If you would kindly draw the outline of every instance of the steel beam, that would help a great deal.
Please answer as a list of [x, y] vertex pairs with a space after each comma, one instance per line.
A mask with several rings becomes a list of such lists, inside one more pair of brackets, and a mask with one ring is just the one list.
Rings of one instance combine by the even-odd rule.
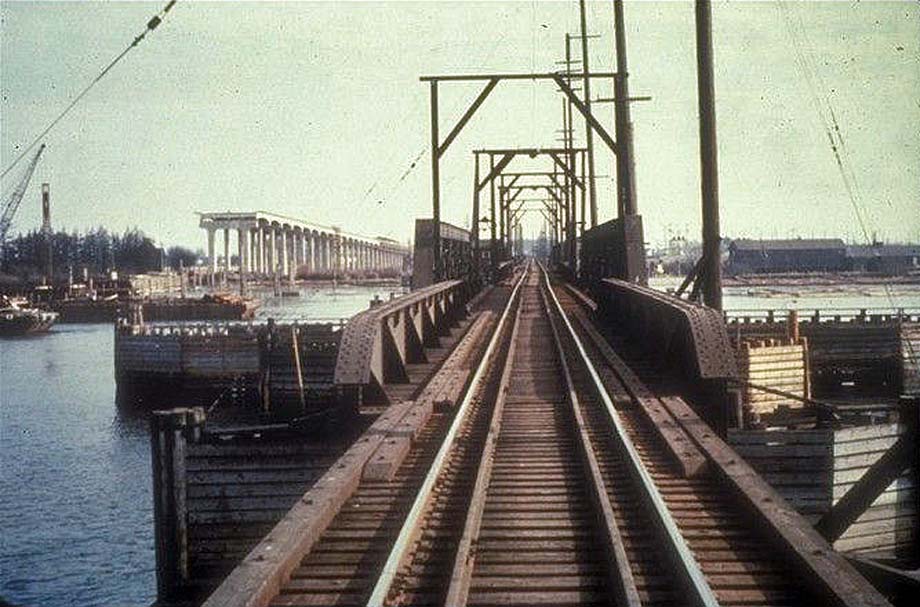
[[562, 75], [556, 75], [554, 79], [561, 90], [573, 105], [582, 115], [588, 123], [614, 154], [619, 154], [619, 148], [614, 140], [603, 126], [590, 111], [567, 83]]
[[[555, 79], [559, 74], [554, 72], [552, 73], [516, 73], [479, 74], [444, 75], [430, 76], [421, 76], [419, 81], [426, 82], [455, 81], [476, 81], [499, 80], [548, 80]], [[616, 72], [596, 72], [587, 74], [586, 77], [611, 79], [616, 77]]]
[[437, 148], [437, 154], [439, 158], [442, 155], [475, 113], [498, 83], [498, 79], [492, 78], [487, 84], [457, 123], [442, 143]]

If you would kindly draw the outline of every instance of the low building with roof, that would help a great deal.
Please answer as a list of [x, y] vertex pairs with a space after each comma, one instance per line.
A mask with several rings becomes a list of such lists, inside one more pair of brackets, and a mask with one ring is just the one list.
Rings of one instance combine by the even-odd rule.
[[729, 258], [727, 270], [732, 274], [803, 272], [829, 272], [846, 271], [849, 267], [846, 245], [842, 239], [797, 239], [736, 239], [729, 246]]
[[920, 245], [904, 244], [887, 244], [875, 243], [870, 245], [856, 245], [847, 247], [847, 255], [850, 261], [850, 269], [854, 271], [868, 272], [889, 275], [903, 275], [915, 271], [920, 271]]

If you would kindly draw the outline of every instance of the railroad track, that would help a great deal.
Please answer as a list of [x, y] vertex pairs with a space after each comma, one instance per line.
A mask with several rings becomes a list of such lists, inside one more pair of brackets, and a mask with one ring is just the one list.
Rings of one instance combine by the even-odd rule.
[[[391, 481], [362, 481], [272, 601], [272, 605], [754, 605], [849, 604], [829, 589], [826, 596], [814, 593], [813, 573], [777, 548], [770, 529], [757, 527], [708, 459], [677, 429], [649, 423], [650, 393], [587, 322], [576, 301], [561, 289], [554, 289], [543, 269], [530, 265], [518, 281], [462, 401], [453, 410], [437, 410]], [[869, 592], [859, 604], [885, 604]]]

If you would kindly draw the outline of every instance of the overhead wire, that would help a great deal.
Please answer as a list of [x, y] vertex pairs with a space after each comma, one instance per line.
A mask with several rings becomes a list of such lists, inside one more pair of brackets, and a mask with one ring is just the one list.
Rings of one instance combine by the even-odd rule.
[[148, 21], [144, 30], [99, 73], [78, 95], [74, 97], [62, 111], [25, 147], [20, 152], [10, 165], [5, 168], [0, 176], [0, 178], [4, 177], [62, 120], [129, 52], [138, 46], [140, 42], [144, 40], [148, 34], [157, 28], [178, 0], [170, 0], [165, 6]]
[[[859, 187], [855, 172], [850, 164], [841, 130], [829, 98], [826, 94], [822, 94], [824, 87], [819, 74], [812, 68], [804, 49], [803, 44], [792, 18], [791, 10], [784, 0], [777, 0], [792, 43], [795, 61], [806, 83], [814, 106], [832, 151], [846, 191], [863, 236], [871, 243], [871, 236], [863, 210]], [[803, 24], [799, 15], [799, 24], [806, 37]]]
[[[845, 189], [864, 239], [869, 246], [875, 245], [874, 231], [868, 224], [871, 220], [862, 195], [862, 191], [834, 108], [820, 75], [811, 65], [804, 48], [807, 43], [810, 54], [815, 55], [800, 13], [796, 14], [798, 24], [805, 41], [804, 45], [792, 20], [792, 11], [785, 0], [776, 0], [792, 43], [796, 63], [806, 82], [817, 114], [827, 137]], [[889, 283], [883, 281], [882, 286], [891, 307], [896, 313], [898, 308]], [[906, 341], [912, 360], [918, 360], [912, 344]]]
[[[404, 170], [394, 179], [383, 195], [378, 198], [378, 205], [384, 204], [392, 198], [418, 166], [419, 163], [430, 151], [428, 142], [422, 145], [405, 166]], [[488, 64], [506, 38], [504, 30], [496, 39], [494, 43], [482, 62]], [[371, 194], [376, 191], [380, 183], [384, 178], [380, 176], [365, 192], [365, 196], [359, 204], [365, 205], [371, 198]], [[453, 104], [447, 114], [455, 117], [465, 99], [460, 98]], [[445, 186], [453, 182], [457, 177], [451, 177], [444, 182]]]

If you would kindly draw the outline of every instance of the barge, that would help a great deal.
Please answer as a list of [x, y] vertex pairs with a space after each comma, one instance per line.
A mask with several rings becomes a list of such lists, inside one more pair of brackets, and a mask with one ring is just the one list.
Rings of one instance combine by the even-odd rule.
[[126, 310], [133, 304], [138, 303], [142, 305], [144, 318], [150, 321], [251, 320], [259, 306], [259, 302], [255, 300], [223, 295], [206, 295], [200, 298], [168, 298], [120, 299], [116, 298], [59, 300], [51, 303], [52, 309], [60, 315], [60, 323], [105, 323], [114, 322], [125, 315]]

